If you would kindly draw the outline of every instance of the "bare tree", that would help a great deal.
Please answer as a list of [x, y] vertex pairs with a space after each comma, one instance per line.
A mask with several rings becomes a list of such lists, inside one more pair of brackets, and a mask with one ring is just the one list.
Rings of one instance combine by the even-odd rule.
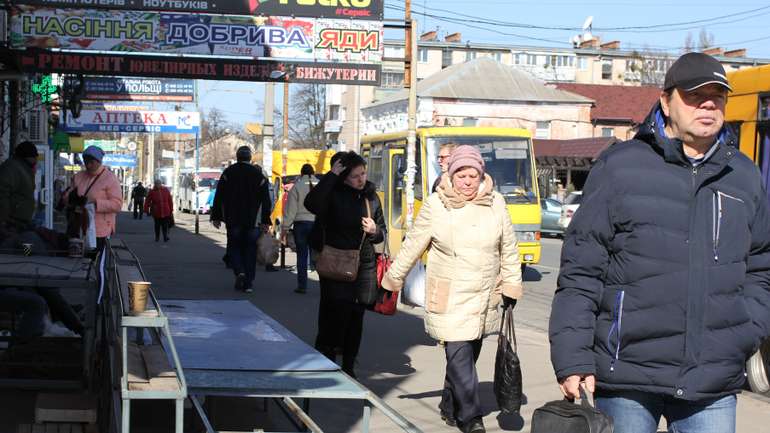
[[222, 162], [233, 158], [232, 151], [221, 139], [232, 132], [235, 132], [236, 128], [227, 120], [223, 112], [215, 108], [211, 108], [208, 112], [203, 114], [201, 121], [201, 164], [205, 166], [217, 166]]
[[301, 84], [292, 96], [289, 126], [289, 133], [294, 147], [322, 149], [326, 147], [326, 139], [324, 131], [324, 125], [326, 118], [326, 94], [324, 85], [316, 84]]
[[695, 48], [695, 44], [694, 39], [692, 32], [688, 32], [685, 38], [683, 48], [682, 50], [683, 54], [691, 52], [693, 52]]
[[708, 48], [714, 47], [715, 43], [715, 39], [713, 34], [708, 32], [704, 29], [701, 29], [698, 39], [698, 49], [702, 51]]

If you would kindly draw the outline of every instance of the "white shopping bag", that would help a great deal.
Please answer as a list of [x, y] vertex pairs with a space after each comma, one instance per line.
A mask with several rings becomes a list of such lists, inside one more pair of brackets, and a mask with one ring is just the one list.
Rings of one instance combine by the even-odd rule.
[[88, 228], [83, 235], [85, 249], [90, 250], [95, 250], [97, 247], [97, 240], [95, 222], [95, 205], [92, 203], [88, 203], [84, 206], [88, 216]]
[[413, 267], [407, 275], [405, 279], [404, 286], [402, 290], [402, 297], [401, 301], [403, 304], [415, 307], [425, 307], [425, 301], [426, 269], [424, 264], [419, 260]]

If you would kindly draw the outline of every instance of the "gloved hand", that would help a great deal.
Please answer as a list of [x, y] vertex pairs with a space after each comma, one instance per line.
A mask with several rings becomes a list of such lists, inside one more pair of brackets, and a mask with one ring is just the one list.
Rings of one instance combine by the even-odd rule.
[[503, 301], [503, 305], [504, 309], [508, 309], [508, 307], [514, 308], [515, 307], [517, 303], [517, 299], [513, 298], [510, 298], [504, 295], [502, 297]]

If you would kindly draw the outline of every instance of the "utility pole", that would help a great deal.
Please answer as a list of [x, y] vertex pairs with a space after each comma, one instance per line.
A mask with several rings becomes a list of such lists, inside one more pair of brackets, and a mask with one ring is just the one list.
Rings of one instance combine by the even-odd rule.
[[[201, 126], [199, 125], [195, 133], [195, 171], [193, 193], [195, 197], [195, 234], [200, 234], [199, 225], [199, 195], [197, 189], [199, 179], [200, 159], [199, 140]], [[194, 96], [196, 112], [199, 112], [197, 85], [197, 79], [194, 83]]]
[[283, 128], [282, 151], [282, 171], [281, 169], [282, 182], [287, 173], [288, 146], [289, 142], [289, 100], [290, 96], [289, 91], [289, 74], [286, 74], [283, 86], [284, 93], [283, 98]]
[[264, 110], [263, 133], [262, 145], [263, 159], [262, 163], [264, 169], [270, 178], [272, 177], [273, 169], [273, 149], [274, 127], [273, 121], [274, 97], [275, 86], [273, 82], [267, 82], [265, 85]]
[[151, 132], [148, 137], [148, 151], [146, 180], [148, 185], [152, 185], [154, 180], [155, 172], [155, 136], [154, 132]]
[[417, 76], [416, 72], [417, 48], [416, 21], [412, 19], [411, 10], [411, 0], [405, 0], [405, 22], [406, 26], [405, 43], [405, 83], [408, 87], [408, 119], [407, 142], [407, 167], [405, 175], [406, 201], [407, 212], [406, 215], [406, 221], [407, 229], [412, 227], [414, 216], [414, 201], [415, 199], [414, 188], [416, 169], [416, 122], [417, 100]]
[[[180, 134], [175, 132], [174, 147], [173, 174], [172, 180], [173, 184], [172, 191], [173, 189], [172, 213], [176, 206], [179, 202], [179, 183], [180, 161]], [[175, 108], [176, 111], [181, 111], [181, 106], [177, 105]]]

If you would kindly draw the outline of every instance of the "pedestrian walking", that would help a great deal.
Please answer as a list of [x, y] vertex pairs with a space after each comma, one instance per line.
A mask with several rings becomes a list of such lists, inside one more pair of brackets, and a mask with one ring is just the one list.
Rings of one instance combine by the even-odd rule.
[[724, 124], [724, 112], [730, 86], [719, 61], [699, 52], [681, 56], [668, 70], [660, 98], [632, 140], [613, 145], [598, 158], [583, 190], [583, 200], [564, 237], [561, 268], [550, 320], [551, 359], [562, 390], [567, 398], [577, 398], [579, 382], [595, 393], [597, 407], [614, 419], [615, 433], [655, 433], [661, 416], [666, 416], [669, 430], [683, 433], [736, 432], [736, 394], [745, 387], [745, 360], [770, 331], [770, 218], [767, 198], [757, 166], [737, 150], [737, 140]]
[[334, 161], [332, 168], [306, 196], [304, 202], [305, 208], [323, 222], [321, 229], [324, 248], [328, 246], [343, 250], [359, 250], [359, 260], [356, 280], [352, 282], [335, 281], [320, 275], [321, 297], [319, 308], [318, 333], [315, 348], [335, 362], [338, 347], [342, 352], [342, 369], [349, 375], [356, 378], [354, 369], [362, 338], [364, 313], [367, 306], [358, 295], [377, 288], [375, 245], [385, 239], [386, 227], [381, 206], [374, 183], [367, 181], [366, 162], [361, 156], [352, 151], [339, 155]]
[[130, 198], [133, 208], [132, 207], [133, 215], [133, 219], [142, 219], [143, 216], [144, 202], [147, 195], [147, 189], [143, 186], [142, 182], [138, 182], [136, 186], [132, 190]]
[[[257, 240], [261, 232], [266, 232], [270, 225], [270, 210], [269, 183], [260, 169], [251, 164], [252, 152], [248, 146], [241, 146], [236, 153], [237, 162], [225, 169], [220, 178], [211, 211], [211, 222], [218, 229], [224, 221], [227, 232], [227, 251], [228, 261], [235, 275], [235, 289], [251, 294], [256, 271], [256, 256]], [[259, 227], [256, 226], [259, 218]]]
[[[115, 233], [116, 227], [116, 214], [122, 210], [123, 196], [120, 183], [116, 176], [102, 164], [105, 153], [102, 149], [96, 146], [90, 146], [84, 150], [82, 155], [85, 168], [74, 176], [73, 185], [70, 189], [77, 191], [77, 195], [84, 199], [86, 203], [92, 203], [95, 208], [94, 220], [97, 243], [97, 251], [101, 251], [105, 243], [105, 239]], [[69, 190], [64, 196], [69, 196]]]
[[154, 221], [155, 242], [159, 242], [161, 231], [162, 233], [164, 242], [169, 242], [169, 236], [168, 234], [173, 216], [173, 201], [170, 191], [163, 184], [161, 179], [155, 179], [154, 186], [148, 194], [143, 208], [144, 212], [153, 217]]
[[444, 143], [440, 145], [437, 157], [437, 161], [439, 164], [441, 171], [441, 173], [434, 182], [433, 186], [431, 191], [436, 193], [440, 184], [442, 175], [448, 171], [449, 165], [448, 161], [450, 156], [452, 152], [458, 145], [455, 143], [449, 142], [451, 143]]
[[439, 407], [442, 419], [450, 426], [456, 425], [465, 433], [484, 433], [477, 371], [475, 365], [480, 353], [483, 338], [488, 334], [498, 332], [500, 328], [499, 303], [513, 307], [522, 294], [521, 268], [517, 242], [504, 198], [493, 189], [493, 180], [485, 171], [484, 161], [478, 149], [467, 144], [455, 148], [448, 160], [448, 171], [442, 177], [437, 191], [426, 199], [398, 254], [382, 282], [384, 289], [399, 292], [410, 269], [427, 249], [425, 327], [429, 335], [443, 344], [447, 361], [444, 387]]
[[307, 275], [310, 252], [309, 238], [313, 228], [315, 217], [304, 205], [305, 198], [318, 182], [312, 165], [304, 164], [301, 168], [300, 175], [289, 192], [287, 197], [281, 236], [282, 242], [286, 245], [289, 228], [293, 230], [293, 236], [297, 254], [297, 284], [296, 293], [305, 293], [307, 289]]

